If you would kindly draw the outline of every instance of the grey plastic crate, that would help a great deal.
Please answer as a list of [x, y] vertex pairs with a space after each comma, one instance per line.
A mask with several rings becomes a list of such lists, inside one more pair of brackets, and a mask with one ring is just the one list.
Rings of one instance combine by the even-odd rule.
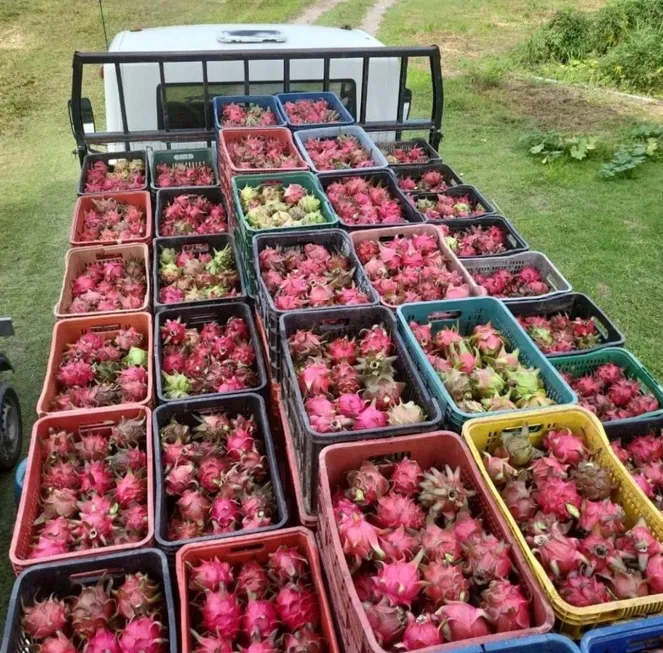
[[335, 138], [341, 135], [347, 135], [356, 137], [362, 146], [370, 152], [375, 165], [361, 168], [351, 169], [366, 172], [383, 169], [388, 167], [388, 163], [385, 157], [375, 143], [370, 137], [361, 127], [354, 125], [333, 127], [310, 129], [302, 130], [294, 132], [293, 136], [296, 144], [302, 156], [313, 171], [321, 175], [333, 173], [348, 169], [318, 170], [313, 163], [305, 147], [305, 143], [311, 139], [326, 139]]
[[533, 267], [538, 270], [543, 280], [553, 289], [549, 292], [535, 297], [527, 296], [512, 298], [497, 298], [507, 303], [525, 301], [530, 301], [534, 299], [541, 299], [568, 293], [572, 291], [571, 285], [546, 255], [540, 252], [530, 251], [508, 256], [485, 258], [472, 258], [462, 259], [462, 265], [473, 275], [477, 273], [487, 276], [503, 269], [516, 274], [525, 267]]

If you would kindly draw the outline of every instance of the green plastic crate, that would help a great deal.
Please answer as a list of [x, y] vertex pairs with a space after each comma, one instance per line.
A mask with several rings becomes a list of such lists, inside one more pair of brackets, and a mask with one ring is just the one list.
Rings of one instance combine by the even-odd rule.
[[[253, 237], [260, 234], [286, 233], [300, 231], [309, 231], [324, 228], [336, 227], [338, 223], [338, 218], [330, 206], [328, 200], [315, 176], [308, 172], [292, 172], [277, 175], [273, 174], [249, 175], [237, 177], [233, 177], [232, 182], [233, 197], [236, 209], [238, 231], [241, 231], [245, 242], [251, 252]], [[292, 184], [299, 184], [321, 201], [321, 212], [327, 221], [321, 224], [317, 224], [286, 227], [278, 227], [262, 229], [255, 229], [248, 224], [241, 203], [239, 194], [240, 190], [247, 186], [256, 187], [266, 182], [280, 182], [285, 186]]]
[[[156, 150], [150, 153], [149, 157], [150, 181], [150, 187], [154, 193], [163, 187], [156, 186], [156, 165], [164, 163], [171, 165], [176, 164], [183, 164], [189, 167], [205, 164], [210, 165], [214, 171], [215, 179], [214, 187], [219, 187], [219, 177], [216, 159], [215, 152], [212, 148], [199, 148], [195, 149], [184, 149]], [[208, 188], [211, 186], [197, 186], [193, 187], [187, 186], [187, 188]], [[174, 188], [172, 186], [163, 188]]]
[[[497, 329], [508, 344], [511, 351], [517, 347], [520, 351], [520, 360], [523, 365], [539, 369], [543, 383], [549, 397], [559, 404], [577, 404], [577, 397], [550, 362], [536, 346], [503, 303], [491, 297], [478, 297], [466, 299], [419, 303], [403, 305], [397, 309], [398, 319], [408, 347], [428, 385], [440, 403], [444, 414], [444, 423], [449, 427], [459, 432], [465, 422], [473, 418], [490, 415], [498, 415], [515, 411], [493, 411], [489, 413], [469, 413], [459, 409], [430, 363], [409, 326], [412, 321], [422, 324], [431, 322], [433, 334], [445, 327], [456, 327], [461, 335], [469, 335], [476, 325], [490, 323]], [[515, 410], [519, 413], [530, 409]]]
[[578, 354], [557, 357], [550, 360], [556, 369], [576, 377], [591, 373], [596, 367], [608, 363], [613, 363], [624, 369], [626, 375], [639, 381], [649, 389], [657, 398], [661, 407], [659, 410], [647, 413], [637, 417], [607, 422], [611, 425], [624, 425], [663, 414], [663, 388], [637, 358], [625, 348], [610, 347], [584, 354]]

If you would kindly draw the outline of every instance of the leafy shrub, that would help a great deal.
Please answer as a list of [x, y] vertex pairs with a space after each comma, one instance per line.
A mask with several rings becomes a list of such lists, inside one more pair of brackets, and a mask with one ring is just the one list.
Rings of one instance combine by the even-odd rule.
[[555, 61], [564, 63], [587, 56], [591, 51], [591, 34], [592, 24], [587, 15], [573, 8], [567, 8], [556, 12], [552, 19], [535, 33], [527, 44], [525, 56], [530, 63], [539, 63], [547, 61]]
[[562, 157], [578, 161], [583, 160], [592, 154], [597, 149], [597, 137], [568, 137], [555, 132], [544, 133], [535, 131], [524, 135], [521, 139], [528, 148], [529, 154], [539, 157], [542, 163], [546, 164]]

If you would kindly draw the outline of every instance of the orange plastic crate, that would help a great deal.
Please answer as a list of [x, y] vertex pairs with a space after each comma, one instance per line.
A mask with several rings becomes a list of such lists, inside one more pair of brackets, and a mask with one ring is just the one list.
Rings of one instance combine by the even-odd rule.
[[233, 538], [201, 545], [187, 545], [178, 551], [176, 559], [176, 572], [181, 610], [180, 621], [180, 628], [182, 639], [181, 653], [191, 653], [195, 646], [190, 633], [191, 619], [188, 584], [189, 576], [189, 565], [215, 557], [232, 565], [239, 564], [248, 561], [267, 562], [269, 554], [277, 550], [282, 545], [296, 547], [308, 560], [321, 612], [321, 629], [326, 642], [326, 653], [340, 653], [336, 637], [329, 602], [327, 598], [317, 545], [313, 535], [304, 528], [290, 528], [267, 534], [258, 534]]
[[480, 510], [486, 529], [511, 545], [511, 558], [515, 569], [532, 601], [533, 625], [527, 630], [500, 633], [421, 649], [418, 653], [435, 653], [500, 642], [515, 638], [541, 634], [550, 631], [554, 622], [553, 612], [527, 564], [525, 558], [485, 484], [468, 448], [457, 434], [447, 431], [436, 432], [381, 440], [363, 441], [332, 445], [321, 451], [319, 466], [318, 516], [319, 520], [318, 538], [320, 542], [322, 559], [327, 575], [340, 629], [343, 634], [346, 653], [383, 653], [384, 649], [377, 642], [359, 599], [342, 549], [332, 506], [332, 491], [345, 480], [348, 471], [359, 468], [363, 460], [377, 461], [394, 460], [407, 456], [417, 461], [422, 468], [447, 464], [452, 468], [460, 467], [462, 480], [477, 493], [470, 501], [470, 505]]
[[[59, 299], [54, 308], [54, 313], [57, 319], [88, 317], [92, 316], [115, 315], [132, 312], [149, 310], [151, 293], [150, 274], [150, 260], [148, 246], [143, 243], [131, 244], [72, 248], [67, 252], [65, 262], [65, 273]], [[111, 311], [80, 313], [71, 313], [67, 312], [73, 300], [72, 291], [72, 285], [76, 277], [83, 273], [86, 267], [92, 263], [113, 260], [126, 261], [132, 258], [142, 261], [146, 276], [146, 289], [144, 301], [141, 307], [134, 309], [119, 309]]]
[[[114, 337], [119, 329], [133, 327], [144, 336], [143, 347], [148, 352], [147, 369], [148, 374], [147, 389], [147, 397], [138, 404], [147, 406], [152, 404], [153, 388], [153, 355], [152, 316], [148, 313], [126, 313], [128, 314], [74, 318], [58, 322], [54, 325], [51, 347], [44, 384], [36, 409], [40, 417], [49, 414], [63, 414], [80, 411], [52, 411], [51, 405], [58, 392], [58, 383], [55, 377], [56, 371], [61, 361], [63, 352], [67, 344], [73, 343], [76, 339], [86, 332], [91, 331], [102, 334], [107, 338]], [[106, 410], [111, 407], [101, 407], [82, 410], [96, 413]]]
[[[129, 192], [119, 192], [92, 194], [86, 194], [79, 197], [75, 205], [69, 240], [71, 247], [87, 247], [97, 245], [109, 246], [113, 244], [130, 243], [140, 243], [151, 244], [153, 237], [153, 222], [152, 205], [150, 193], [145, 191], [133, 191]], [[144, 236], [124, 241], [88, 241], [80, 240], [85, 212], [91, 210], [93, 206], [93, 200], [109, 199], [111, 198], [119, 202], [129, 203], [136, 206], [146, 214], [146, 230]]]
[[[139, 405], [130, 404], [117, 407], [111, 407], [94, 411], [86, 410], [64, 412], [41, 418], [33, 426], [27, 465], [22, 492], [9, 551], [10, 561], [17, 575], [28, 568], [38, 564], [69, 561], [76, 558], [86, 558], [97, 557], [150, 546], [154, 538], [154, 482], [151, 413], [150, 409]], [[29, 559], [32, 541], [33, 523], [39, 515], [39, 497], [41, 490], [41, 469], [44, 458], [42, 443], [48, 436], [50, 427], [75, 432], [105, 432], [122, 417], [132, 419], [145, 416], [146, 439], [145, 446], [147, 462], [147, 498], [148, 528], [146, 536], [140, 542], [114, 545], [97, 549], [81, 550], [60, 555]]]

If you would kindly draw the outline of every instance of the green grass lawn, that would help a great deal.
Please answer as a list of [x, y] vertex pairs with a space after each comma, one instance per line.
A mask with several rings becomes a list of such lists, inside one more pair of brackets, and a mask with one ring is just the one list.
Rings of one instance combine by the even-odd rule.
[[[402, 0], [387, 14], [380, 36], [386, 43], [439, 43], [450, 79], [446, 80], [443, 155], [456, 170], [496, 202], [534, 248], [545, 252], [578, 290], [589, 293], [624, 330], [628, 346], [662, 379], [663, 360], [657, 340], [656, 318], [663, 303], [663, 261], [659, 246], [662, 212], [660, 207], [661, 165], [649, 165], [632, 181], [603, 182], [596, 177], [598, 162], [544, 166], [526, 155], [518, 140], [524, 132], [535, 127], [596, 134], [613, 143], [647, 112], [608, 102], [605, 97], [572, 93], [565, 88], [542, 87], [504, 77], [491, 85], [476, 85], [471, 72], [487, 62], [501, 61], [508, 50], [523, 39], [562, 2], [537, 0], [472, 0], [438, 3], [432, 13], [430, 0]], [[24, 407], [26, 443], [35, 414], [34, 409], [42, 385], [53, 323], [52, 308], [59, 294], [78, 171], [66, 109], [70, 88], [72, 51], [101, 49], [104, 45], [96, 1], [64, 3], [53, 0], [16, 0], [0, 5], [0, 168], [3, 179], [0, 207], [0, 313], [13, 316], [17, 336], [0, 344], [18, 368], [15, 380]], [[109, 36], [129, 27], [204, 22], [279, 21], [295, 15], [312, 0], [229, 0], [213, 3], [117, 0], [105, 3]], [[0, 549], [7, 551], [14, 520], [12, 474], [0, 478], [0, 494], [6, 507], [0, 524]], [[352, 0], [321, 16], [323, 24], [359, 24], [370, 2]], [[8, 564], [0, 562], [0, 614], [4, 614], [13, 576]], [[417, 95], [425, 92], [426, 79], [414, 65], [408, 82]], [[601, 3], [583, 0], [572, 4], [591, 9]]]

